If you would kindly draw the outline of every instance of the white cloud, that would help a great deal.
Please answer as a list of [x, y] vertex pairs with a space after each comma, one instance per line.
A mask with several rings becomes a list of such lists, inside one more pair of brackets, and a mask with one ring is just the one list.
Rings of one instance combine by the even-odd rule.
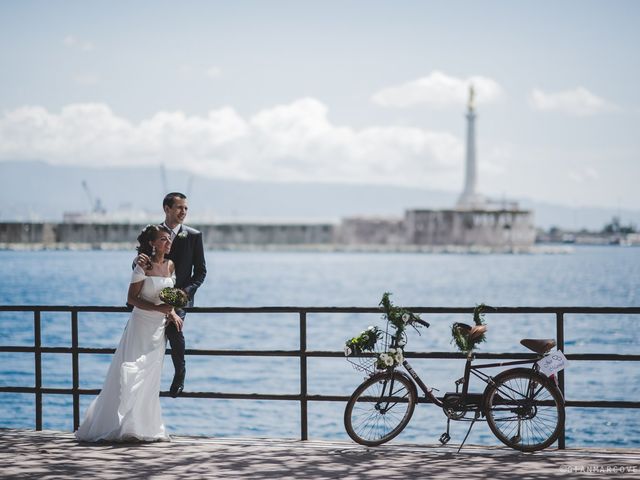
[[160, 162], [207, 176], [246, 179], [296, 181], [321, 181], [371, 183], [457, 188], [462, 172], [464, 146], [460, 139], [452, 134], [399, 126], [375, 126], [359, 129], [331, 124], [326, 105], [312, 98], [304, 98], [291, 103], [266, 109], [244, 118], [230, 107], [210, 111], [206, 116], [189, 116], [182, 112], [160, 112], [136, 124], [115, 114], [106, 104], [74, 104], [64, 107], [60, 113], [52, 113], [41, 107], [24, 107], [5, 113], [0, 119], [0, 160], [41, 159], [57, 164], [104, 166], [115, 165], [157, 166]]
[[93, 50], [94, 46], [92, 42], [78, 38], [73, 35], [68, 35], [63, 39], [63, 43], [67, 48], [77, 49], [84, 52], [88, 52]]
[[212, 79], [216, 79], [222, 76], [222, 69], [213, 65], [206, 70], [205, 74], [207, 78]]
[[619, 109], [616, 105], [594, 94], [585, 88], [580, 86], [574, 89], [553, 93], [547, 93], [537, 88], [530, 93], [529, 102], [532, 108], [539, 111], [555, 111], [567, 114], [582, 116], [614, 111]]
[[385, 107], [408, 107], [418, 105], [426, 105], [434, 107], [443, 107], [464, 105], [468, 101], [470, 84], [475, 88], [475, 104], [485, 104], [497, 101], [503, 94], [503, 89], [496, 81], [490, 78], [479, 76], [472, 76], [465, 79], [450, 76], [438, 71], [434, 71], [428, 76], [399, 85], [385, 88], [376, 93], [372, 97], [372, 102]]
[[573, 181], [578, 184], [582, 184], [586, 182], [595, 181], [599, 179], [600, 175], [598, 171], [594, 168], [590, 166], [586, 166], [577, 170], [573, 170], [568, 172], [568, 177]]
[[587, 167], [586, 169], [585, 167], [585, 175], [589, 178], [595, 180], [596, 180], [600, 177], [599, 173], [595, 168], [591, 167]]

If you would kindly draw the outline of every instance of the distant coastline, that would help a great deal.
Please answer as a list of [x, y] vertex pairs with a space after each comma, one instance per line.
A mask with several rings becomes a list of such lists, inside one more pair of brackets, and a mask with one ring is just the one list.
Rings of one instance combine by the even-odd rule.
[[[307, 221], [268, 223], [260, 222], [189, 224], [202, 233], [205, 249], [276, 249], [280, 250], [303, 249], [377, 251], [459, 251], [479, 253], [500, 251], [517, 252], [529, 252], [534, 245], [535, 233], [529, 212], [514, 210], [409, 210], [404, 217], [345, 217], [340, 223]], [[101, 249], [122, 248], [135, 243], [140, 231], [145, 225], [140, 223], [96, 222], [0, 222], [0, 244], [12, 249], [40, 249], [44, 248], [79, 249]]]
[[[569, 245], [538, 244], [530, 247], [497, 247], [444, 245], [440, 246], [418, 245], [370, 245], [318, 244], [222, 244], [208, 247], [207, 250], [213, 251], [270, 252], [301, 252], [394, 253], [456, 254], [569, 254], [574, 252], [574, 247]], [[132, 242], [104, 242], [100, 243], [67, 242], [63, 243], [0, 243], [0, 251], [134, 251], [136, 244]]]
[[[453, 253], [485, 254], [494, 253], [536, 254], [571, 253], [573, 245], [605, 245], [640, 246], [640, 235], [630, 228], [626, 231], [622, 228], [610, 228], [613, 224], [598, 232], [568, 232], [557, 229], [547, 232], [537, 231], [535, 242], [519, 243], [513, 237], [513, 229], [499, 229], [504, 237], [501, 242], [489, 242], [480, 236], [472, 237], [464, 231], [455, 238], [463, 241], [456, 243], [446, 240], [454, 237], [430, 235], [423, 238], [414, 238], [405, 233], [406, 226], [395, 218], [349, 218], [338, 224], [329, 222], [319, 223], [308, 222], [270, 223], [249, 222], [244, 223], [196, 224], [192, 225], [202, 232], [206, 249], [224, 251], [277, 251], [360, 252]], [[137, 244], [136, 239], [144, 225], [136, 223], [66, 223], [44, 222], [0, 222], [0, 250], [23, 251], [58, 250], [76, 251], [97, 250], [133, 250]]]

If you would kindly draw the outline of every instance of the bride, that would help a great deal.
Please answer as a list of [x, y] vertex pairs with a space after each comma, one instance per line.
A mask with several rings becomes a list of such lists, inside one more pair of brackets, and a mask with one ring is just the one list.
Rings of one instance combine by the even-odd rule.
[[150, 256], [150, 261], [145, 270], [136, 264], [128, 291], [128, 303], [134, 307], [110, 366], [101, 392], [89, 406], [84, 420], [75, 434], [77, 440], [91, 442], [102, 441], [169, 441], [162, 418], [159, 396], [160, 380], [166, 344], [165, 329], [166, 322], [173, 322], [180, 331], [183, 322], [171, 306], [161, 302], [158, 295], [163, 288], [175, 286], [173, 261], [164, 258], [171, 248], [171, 233], [162, 226], [151, 225], [146, 227], [138, 237], [138, 252]]

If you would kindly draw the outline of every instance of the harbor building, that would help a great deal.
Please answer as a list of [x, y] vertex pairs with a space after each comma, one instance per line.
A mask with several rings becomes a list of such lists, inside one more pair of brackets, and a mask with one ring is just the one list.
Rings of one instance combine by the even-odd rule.
[[470, 86], [466, 117], [467, 122], [464, 188], [454, 208], [450, 209], [414, 209], [405, 211], [404, 218], [399, 219], [359, 218], [348, 219], [340, 225], [342, 241], [348, 244], [387, 244], [392, 243], [417, 246], [483, 247], [498, 250], [525, 249], [533, 246], [536, 234], [531, 211], [521, 210], [516, 202], [494, 202], [477, 191], [476, 133], [475, 127], [476, 116], [473, 87]]

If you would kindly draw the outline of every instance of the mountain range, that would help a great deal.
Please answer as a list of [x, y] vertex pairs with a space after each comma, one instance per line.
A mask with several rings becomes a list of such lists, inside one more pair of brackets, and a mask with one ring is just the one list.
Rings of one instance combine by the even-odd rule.
[[[84, 213], [104, 207], [109, 216], [122, 220], [153, 221], [162, 217], [161, 201], [166, 191], [183, 191], [189, 198], [191, 223], [214, 221], [251, 221], [274, 222], [303, 221], [317, 222], [334, 221], [351, 216], [402, 216], [407, 208], [452, 208], [459, 193], [419, 188], [355, 184], [297, 183], [217, 179], [200, 176], [195, 177], [183, 170], [165, 170], [161, 165], [153, 168], [127, 167], [94, 168], [71, 166], [55, 166], [42, 161], [2, 161], [0, 165], [0, 177], [3, 181], [0, 197], [0, 221], [62, 221], [64, 214], [70, 212]], [[516, 199], [523, 208], [534, 210], [535, 226], [547, 229], [552, 226], [573, 230], [586, 229], [599, 230], [616, 215], [623, 224], [640, 224], [640, 210], [625, 210], [602, 207], [572, 207], [525, 199]]]

